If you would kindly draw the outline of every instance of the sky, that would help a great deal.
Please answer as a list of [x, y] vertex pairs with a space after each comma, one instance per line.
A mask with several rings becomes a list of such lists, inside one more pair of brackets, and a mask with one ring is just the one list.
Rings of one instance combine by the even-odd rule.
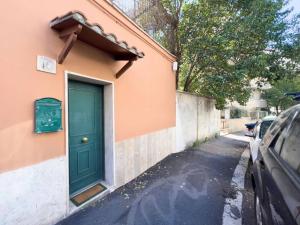
[[290, 6], [294, 7], [294, 9], [293, 14], [298, 13], [300, 13], [300, 0], [290, 0], [289, 5]]

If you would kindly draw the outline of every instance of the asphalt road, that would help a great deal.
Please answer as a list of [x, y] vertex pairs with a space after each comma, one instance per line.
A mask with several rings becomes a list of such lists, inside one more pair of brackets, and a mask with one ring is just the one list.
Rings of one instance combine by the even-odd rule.
[[[220, 137], [205, 143], [196, 148], [194, 148], [175, 154], [169, 156], [159, 163], [134, 180], [85, 209], [71, 216], [58, 224], [63, 225], [179, 225], [222, 225], [222, 217], [226, 198], [235, 198], [235, 194], [236, 190], [231, 185], [231, 180], [235, 169], [239, 161], [241, 155], [248, 143], [241, 140], [239, 136], [234, 135], [229, 137]], [[243, 207], [241, 211], [235, 209], [234, 214], [238, 217], [242, 217], [242, 223], [245, 225], [252, 225], [254, 216], [253, 211], [253, 193], [251, 188], [249, 171], [247, 172], [245, 184], [245, 190], [241, 190], [243, 194]]]

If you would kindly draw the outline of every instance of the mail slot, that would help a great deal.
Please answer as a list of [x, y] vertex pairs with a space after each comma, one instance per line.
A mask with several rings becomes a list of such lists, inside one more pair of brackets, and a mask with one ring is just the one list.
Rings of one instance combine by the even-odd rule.
[[57, 99], [53, 98], [44, 98], [40, 99], [37, 99], [34, 104], [35, 108], [35, 133], [43, 133], [56, 132], [62, 130], [62, 112], [61, 101]]

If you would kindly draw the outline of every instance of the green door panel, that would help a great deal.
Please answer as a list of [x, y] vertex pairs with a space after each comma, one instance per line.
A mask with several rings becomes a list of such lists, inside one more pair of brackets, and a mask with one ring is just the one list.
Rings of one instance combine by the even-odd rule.
[[99, 180], [104, 179], [104, 152], [103, 111], [103, 87], [73, 81], [69, 81], [69, 88], [68, 92], [69, 96], [69, 170], [70, 194], [75, 192]]

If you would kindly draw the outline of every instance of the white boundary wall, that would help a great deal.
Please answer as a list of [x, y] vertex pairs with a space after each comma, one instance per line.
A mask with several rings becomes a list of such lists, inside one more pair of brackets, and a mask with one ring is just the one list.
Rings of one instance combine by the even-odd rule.
[[215, 100], [208, 98], [204, 97], [200, 97], [195, 95], [183, 92], [177, 92], [176, 107], [176, 150], [181, 151], [193, 145], [194, 142], [198, 140], [201, 141], [219, 134], [220, 132], [220, 111], [215, 108]]

